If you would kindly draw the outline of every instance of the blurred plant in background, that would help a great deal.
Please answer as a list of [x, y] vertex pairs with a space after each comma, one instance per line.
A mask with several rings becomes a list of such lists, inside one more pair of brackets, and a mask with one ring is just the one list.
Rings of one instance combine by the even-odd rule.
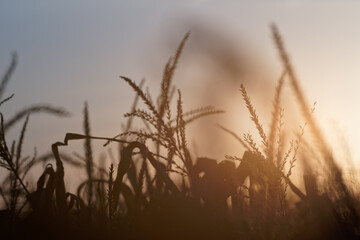
[[[2, 116], [0, 136], [0, 166], [7, 170], [7, 176], [2, 184], [1, 195], [5, 205], [0, 217], [0, 225], [4, 238], [32, 237], [52, 239], [75, 238], [97, 239], [101, 238], [110, 239], [120, 238], [131, 239], [235, 239], [359, 239], [359, 205], [358, 192], [343, 179], [341, 166], [336, 163], [328, 145], [313, 115], [314, 106], [308, 105], [300, 86], [278, 30], [273, 24], [271, 31], [284, 69], [278, 81], [273, 102], [272, 118], [269, 131], [265, 130], [244, 85], [240, 85], [240, 92], [260, 138], [260, 145], [250, 132], [240, 137], [233, 131], [219, 124], [221, 129], [235, 137], [245, 151], [242, 157], [229, 155], [217, 160], [206, 157], [195, 158], [188, 145], [186, 126], [199, 118], [225, 112], [212, 106], [206, 106], [188, 111], [184, 111], [181, 91], [176, 89], [172, 81], [181, 54], [189, 34], [184, 37], [174, 56], [169, 59], [164, 68], [159, 97], [153, 98], [148, 89], [143, 90], [144, 80], [139, 85], [127, 77], [120, 77], [137, 93], [130, 111], [124, 115], [127, 119], [120, 134], [112, 137], [98, 137], [91, 134], [89, 107], [85, 102], [84, 110], [83, 133], [66, 133], [64, 141], [52, 144], [52, 153], [38, 157], [36, 151], [33, 157], [22, 157], [22, 147], [30, 113], [45, 112], [61, 116], [69, 115], [65, 110], [44, 105], [27, 108], [5, 122]], [[305, 122], [300, 125], [300, 130], [290, 142], [285, 141], [284, 116], [282, 94], [285, 81], [290, 84]], [[84, 169], [87, 177], [78, 187], [76, 193], [66, 192], [64, 162]], [[104, 146], [118, 144], [118, 160], [110, 151], [108, 156], [101, 157], [99, 162], [95, 161], [92, 146], [94, 140], [105, 141]], [[26, 184], [26, 175], [36, 163], [49, 161], [34, 187]], [[6, 130], [22, 119], [25, 120], [19, 139], [9, 147], [6, 140]], [[84, 156], [63, 154], [60, 150], [77, 140], [84, 140]], [[303, 182], [298, 186], [291, 180], [293, 171], [300, 160], [305, 167], [303, 173]], [[15, 54], [12, 62], [0, 85], [0, 98], [16, 65]], [[319, 181], [313, 166], [321, 166], [319, 173], [325, 181]], [[170, 108], [172, 100], [177, 97], [175, 110]], [[312, 152], [318, 156], [318, 164], [314, 165]], [[11, 96], [2, 100], [1, 105], [12, 98]], [[304, 136], [308, 130], [311, 134], [311, 138]], [[138, 107], [140, 99], [143, 103], [144, 108]]]

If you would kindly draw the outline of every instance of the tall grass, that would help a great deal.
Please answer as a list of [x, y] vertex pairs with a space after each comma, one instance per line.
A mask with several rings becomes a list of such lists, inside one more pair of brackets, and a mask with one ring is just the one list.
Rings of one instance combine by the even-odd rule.
[[[304, 93], [301, 89], [278, 29], [273, 24], [272, 29], [275, 45], [284, 69], [275, 88], [271, 121], [269, 131], [262, 125], [245, 86], [240, 84], [240, 92], [261, 140], [258, 144], [250, 132], [241, 137], [233, 131], [218, 124], [221, 129], [230, 134], [240, 143], [239, 148], [245, 149], [243, 156], [225, 156], [225, 160], [221, 161], [204, 157], [193, 159], [188, 143], [187, 125], [200, 118], [225, 112], [209, 106], [184, 111], [182, 93], [173, 85], [173, 77], [189, 34], [184, 37], [172, 58], [166, 63], [160, 85], [160, 95], [153, 99], [148, 90], [143, 90], [144, 80], [139, 84], [126, 76], [120, 76], [136, 94], [133, 105], [124, 116], [126, 120], [122, 132], [112, 137], [91, 136], [89, 109], [86, 102], [84, 109], [83, 134], [66, 133], [64, 140], [52, 144], [52, 153], [38, 156], [36, 152], [32, 158], [23, 158], [22, 149], [30, 114], [41, 111], [61, 116], [68, 115], [65, 110], [44, 105], [27, 108], [5, 122], [1, 113], [0, 150], [0, 166], [8, 171], [8, 175], [0, 189], [0, 194], [4, 203], [4, 209], [0, 213], [0, 225], [2, 236], [7, 239], [28, 238], [61, 239], [262, 239], [359, 239], [359, 200], [354, 192], [348, 191], [348, 184], [343, 179], [341, 170], [330, 153], [329, 146], [308, 106]], [[283, 122], [285, 112], [282, 106], [283, 85], [289, 82], [306, 122], [292, 141], [287, 142], [284, 136]], [[323, 163], [329, 170], [322, 173], [328, 182], [319, 182], [311, 172], [311, 163], [303, 174], [304, 182], [297, 186], [292, 182], [293, 172], [299, 159], [309, 157], [302, 150], [302, 145], [321, 153]], [[88, 178], [78, 186], [76, 194], [67, 192], [65, 184], [65, 162], [85, 170]], [[92, 150], [92, 141], [103, 141], [105, 147], [118, 146], [118, 160], [111, 154], [97, 163]], [[24, 183], [25, 176], [36, 163], [49, 161], [34, 187]], [[9, 148], [5, 138], [7, 129], [25, 117], [25, 121], [18, 141]], [[73, 141], [84, 141], [85, 162], [60, 152], [64, 148], [70, 148]], [[16, 65], [17, 58], [14, 56], [0, 86], [0, 101], [6, 85]], [[309, 128], [316, 141], [305, 139], [304, 134]], [[176, 109], [171, 109], [171, 101], [177, 97]], [[139, 119], [143, 125], [134, 125], [134, 119]], [[144, 108], [137, 106], [140, 99], [143, 103]], [[11, 99], [11, 96], [2, 100], [1, 104]]]

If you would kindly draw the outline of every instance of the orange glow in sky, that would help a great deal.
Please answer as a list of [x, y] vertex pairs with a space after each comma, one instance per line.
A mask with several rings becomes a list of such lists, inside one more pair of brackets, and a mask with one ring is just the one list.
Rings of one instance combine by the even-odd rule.
[[[224, 144], [218, 144], [215, 139], [223, 134], [214, 125], [218, 122], [240, 134], [255, 130], [249, 126], [249, 117], [238, 90], [241, 82], [246, 86], [266, 129], [270, 123], [272, 98], [277, 80], [282, 70], [270, 33], [269, 24], [276, 22], [283, 36], [297, 74], [310, 105], [317, 101], [315, 115], [332, 145], [344, 149], [342, 143], [347, 142], [355, 163], [360, 163], [360, 116], [357, 112], [357, 104], [360, 100], [360, 67], [360, 31], [358, 27], [360, 2], [335, 0], [327, 1], [212, 1], [208, 0], [171, 2], [167, 1], [105, 1], [100, 5], [94, 1], [80, 1], [42, 2], [30, 3], [26, 1], [3, 1], [0, 7], [0, 65], [2, 70], [6, 69], [12, 51], [18, 51], [19, 65], [7, 90], [8, 94], [15, 93], [15, 98], [3, 107], [3, 111], [9, 116], [30, 103], [46, 102], [64, 107], [74, 114], [68, 119], [56, 119], [45, 116], [31, 116], [28, 134], [34, 138], [26, 143], [25, 148], [31, 153], [34, 146], [43, 151], [47, 151], [51, 143], [63, 138], [65, 132], [82, 132], [82, 111], [84, 100], [89, 102], [93, 135], [113, 136], [121, 131], [120, 127], [124, 113], [129, 110], [134, 94], [118, 76], [123, 75], [139, 82], [144, 76], [151, 91], [158, 93], [164, 64], [173, 53], [186, 31], [192, 31], [175, 77], [176, 85], [182, 90], [184, 97], [184, 107], [189, 110], [199, 106], [212, 105], [227, 111], [226, 115], [207, 119], [200, 127], [199, 132], [205, 134], [210, 130], [216, 132], [212, 140], [194, 136], [194, 141], [207, 143], [204, 147], [198, 146], [199, 155], [207, 154], [205, 149], [212, 149], [215, 144], [222, 146], [223, 152], [209, 150], [209, 155], [220, 158], [226, 154], [236, 155], [237, 151], [225, 140]], [[288, 85], [284, 91], [284, 101], [294, 101]], [[17, 138], [18, 130], [10, 132], [10, 138]], [[292, 110], [285, 109], [285, 114], [292, 115]], [[297, 124], [303, 124], [300, 117]]]

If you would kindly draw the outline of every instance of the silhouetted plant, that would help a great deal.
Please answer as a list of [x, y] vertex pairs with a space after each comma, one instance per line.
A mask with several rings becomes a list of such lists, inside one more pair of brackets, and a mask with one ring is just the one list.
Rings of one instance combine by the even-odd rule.
[[[220, 161], [204, 157], [193, 159], [187, 141], [186, 125], [199, 118], [224, 112], [209, 106], [184, 111], [181, 91], [176, 89], [172, 80], [189, 33], [185, 35], [173, 57], [166, 64], [160, 86], [160, 95], [153, 101], [148, 89], [143, 90], [144, 80], [138, 85], [128, 77], [120, 77], [137, 93], [129, 113], [123, 115], [128, 121], [123, 125], [122, 132], [114, 137], [93, 137], [90, 132], [90, 120], [87, 102], [84, 108], [83, 134], [67, 133], [63, 141], [52, 144], [52, 153], [38, 157], [35, 150], [33, 158], [22, 156], [22, 147], [30, 113], [45, 112], [63, 116], [67, 115], [66, 111], [45, 105], [26, 108], [5, 123], [1, 113], [0, 144], [0, 166], [9, 172], [0, 191], [0, 195], [3, 199], [7, 210], [0, 212], [0, 227], [5, 238], [33, 237], [51, 239], [77, 238], [88, 239], [243, 239], [359, 239], [359, 225], [358, 218], [359, 200], [350, 192], [339, 167], [330, 153], [326, 142], [301, 90], [278, 30], [272, 25], [273, 36], [284, 70], [279, 79], [275, 91], [270, 127], [267, 133], [261, 122], [244, 84], [240, 86], [240, 92], [261, 140], [259, 145], [250, 133], [245, 133], [242, 138], [233, 131], [218, 124], [221, 129], [234, 137], [245, 151], [242, 157], [225, 155], [225, 160]], [[304, 184], [298, 188], [290, 179], [303, 145], [314, 151], [320, 151], [328, 171], [323, 171], [331, 187], [325, 189], [311, 172], [311, 165], [304, 173]], [[286, 143], [284, 136], [284, 110], [282, 106], [282, 94], [285, 81], [289, 81], [305, 120], [294, 140]], [[79, 184], [76, 195], [67, 191], [64, 181], [65, 171], [63, 162], [86, 170], [87, 179]], [[93, 140], [104, 141], [104, 146], [118, 144], [119, 150], [119, 160], [109, 153], [109, 158], [101, 157], [100, 165], [96, 163], [92, 148]], [[49, 162], [37, 182], [35, 191], [24, 183], [25, 176], [35, 164]], [[25, 117], [25, 121], [18, 141], [8, 148], [4, 131]], [[84, 141], [85, 158], [78, 154], [74, 157], [60, 152], [61, 148], [69, 146], [71, 141]], [[0, 106], [14, 95], [2, 100], [5, 87], [16, 66], [17, 60], [15, 55], [0, 85]], [[304, 138], [305, 126], [309, 126], [317, 145]], [[171, 102], [177, 94], [176, 111], [171, 110]], [[142, 120], [143, 126], [133, 126], [134, 119]], [[142, 100], [147, 109], [138, 108], [138, 100]], [[23, 198], [22, 205], [18, 207], [19, 197]], [[111, 163], [107, 171], [106, 162]], [[10, 187], [4, 188], [7, 183]]]

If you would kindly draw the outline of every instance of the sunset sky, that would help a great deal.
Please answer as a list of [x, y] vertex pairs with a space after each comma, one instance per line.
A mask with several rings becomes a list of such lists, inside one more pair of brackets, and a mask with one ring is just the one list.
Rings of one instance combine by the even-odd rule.
[[[277, 79], [282, 69], [271, 36], [269, 25], [276, 22], [281, 32], [302, 86], [310, 105], [317, 100], [315, 114], [330, 139], [339, 139], [339, 133], [348, 142], [355, 160], [360, 164], [360, 116], [358, 112], [360, 83], [360, 1], [320, 0], [217, 1], [205, 0], [177, 1], [114, 1], [70, 0], [56, 1], [25, 1], [1, 0], [0, 5], [0, 69], [2, 75], [8, 66], [12, 52], [17, 51], [19, 58], [19, 63], [6, 92], [6, 96], [15, 93], [15, 98], [1, 107], [5, 117], [11, 116], [18, 110], [33, 103], [48, 103], [66, 108], [72, 113], [72, 117], [58, 119], [52, 116], [38, 115], [31, 116], [25, 148], [31, 153], [34, 146], [43, 151], [49, 148], [51, 143], [62, 140], [66, 132], [82, 132], [82, 109], [86, 100], [89, 104], [93, 135], [113, 136], [121, 131], [120, 125], [133, 100], [134, 93], [118, 76], [124, 75], [139, 83], [144, 76], [151, 91], [157, 95], [164, 65], [188, 30], [192, 32], [175, 78], [176, 85], [183, 91], [185, 108], [189, 109], [210, 104], [227, 111], [226, 117], [212, 118], [208, 125], [212, 131], [219, 131], [212, 126], [218, 121], [242, 135], [248, 131], [241, 119], [249, 118], [238, 91], [240, 83], [245, 83], [261, 118], [265, 119], [263, 125], [268, 127], [271, 110], [271, 99]], [[224, 49], [235, 56], [235, 62], [242, 70], [222, 79], [213, 72], [217, 66], [211, 54], [214, 48]], [[20, 125], [10, 133], [9, 138], [16, 138]], [[291, 95], [289, 88], [283, 93]], [[206, 154], [200, 149], [199, 155]]]

